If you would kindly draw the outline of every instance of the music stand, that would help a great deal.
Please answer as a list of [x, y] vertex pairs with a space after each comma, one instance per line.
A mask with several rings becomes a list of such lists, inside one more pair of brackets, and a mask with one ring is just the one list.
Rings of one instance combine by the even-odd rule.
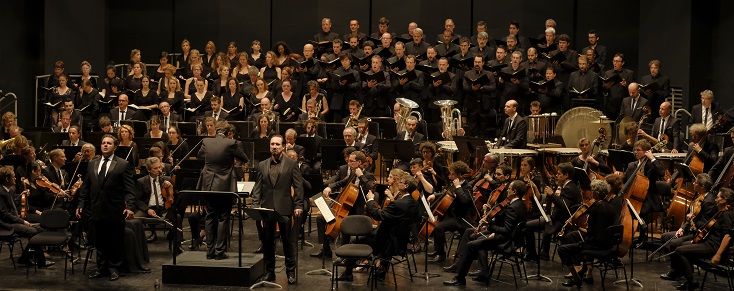
[[612, 149], [609, 149], [609, 160], [611, 165], [617, 170], [623, 172], [625, 171], [628, 164], [636, 160], [633, 153], [628, 151]]
[[677, 162], [674, 164], [674, 168], [681, 174], [684, 181], [691, 181], [697, 176], [693, 173], [691, 168], [687, 165], [682, 163]]
[[314, 161], [317, 157], [318, 152], [318, 148], [317, 141], [315, 137], [299, 137], [297, 140], [297, 144], [298, 144], [304, 147], [304, 157], [306, 161]]
[[[272, 221], [277, 220], [278, 213], [274, 209], [258, 208], [246, 208], [242, 209], [248, 216], [256, 221], [256, 223], [260, 223], [262, 221]], [[276, 283], [267, 281], [262, 279], [261, 281], [251, 286], [250, 290], [261, 286], [282, 288], [282, 286]], [[266, 270], [264, 267], [262, 277], [266, 276]], [[241, 245], [240, 247], [240, 258], [241, 256]], [[241, 224], [241, 218], [240, 220], [240, 226]]]
[[196, 136], [197, 134], [196, 123], [194, 122], [177, 122], [176, 125], [180, 132], [180, 135], [185, 136]]
[[325, 130], [325, 134], [324, 137], [328, 139], [339, 139], [343, 138], [343, 131], [346, 127], [344, 123], [325, 123], [324, 126]]
[[[242, 268], [242, 235], [244, 227], [242, 221], [242, 205], [238, 195], [234, 192], [216, 191], [204, 191], [187, 190], [179, 192], [178, 196], [180, 200], [172, 205], [174, 213], [178, 213], [178, 208], [181, 207], [185, 208], [189, 205], [200, 202], [198, 200], [215, 199], [228, 199], [236, 200], [237, 209], [239, 220], [238, 247], [238, 267]], [[175, 248], [172, 248], [173, 265], [176, 265], [176, 261]], [[178, 225], [178, 215], [173, 215], [173, 225]]]
[[327, 140], [322, 140], [321, 150], [322, 154], [322, 159], [321, 170], [338, 170], [340, 166], [344, 163], [344, 157], [342, 153], [346, 146], [342, 141], [342, 145], [327, 145], [322, 143]]
[[385, 139], [392, 139], [396, 138], [397, 134], [397, 125], [394, 119], [386, 117], [378, 117], [376, 118], [372, 118], [370, 124], [376, 124], [377, 126], [376, 131], [372, 131], [372, 128], [370, 128], [370, 132], [373, 132], [378, 138]]
[[590, 190], [590, 184], [591, 182], [586, 171], [583, 169], [578, 167], [574, 167], [574, 180], [579, 182], [579, 187], [583, 190]]
[[132, 127], [135, 133], [135, 137], [143, 137], [148, 130], [146, 121], [130, 120], [121, 120], [120, 123], [122, 125], [128, 125]]

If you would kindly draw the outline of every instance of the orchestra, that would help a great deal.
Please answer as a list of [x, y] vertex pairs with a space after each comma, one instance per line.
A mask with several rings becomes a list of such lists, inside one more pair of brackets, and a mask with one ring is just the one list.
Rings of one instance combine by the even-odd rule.
[[[167, 229], [169, 249], [174, 255], [197, 250], [206, 241], [206, 259], [224, 261], [236, 246], [227, 243], [233, 212], [230, 201], [213, 199], [172, 211], [181, 190], [230, 191], [252, 200], [246, 207], [273, 209], [279, 218], [244, 229], [244, 235], [258, 238], [265, 262], [264, 281], [275, 281], [276, 232], [282, 240], [288, 284], [297, 284], [297, 229], [315, 218], [319, 247], [310, 257], [331, 259], [336, 246], [367, 242], [374, 249], [377, 279], [385, 280], [391, 256], [426, 250], [426, 261], [456, 275], [443, 285], [467, 286], [466, 275], [479, 282], [489, 282], [490, 253], [515, 254], [525, 261], [558, 261], [568, 270], [566, 288], [594, 283], [592, 262], [581, 251], [619, 249], [620, 256], [641, 249], [654, 251], [650, 257], [670, 257], [670, 270], [659, 277], [664, 280], [686, 280], [676, 288], [687, 291], [699, 286], [693, 267], [701, 257], [716, 265], [728, 259], [734, 212], [733, 176], [734, 132], [730, 118], [714, 99], [712, 90], [701, 91], [701, 104], [694, 106], [688, 119], [680, 118], [668, 98], [670, 79], [659, 74], [660, 60], [650, 61], [650, 74], [635, 82], [635, 72], [625, 67], [625, 54], [613, 53], [613, 68], [602, 71], [608, 48], [599, 44], [598, 31], [589, 31], [589, 46], [578, 53], [570, 48], [570, 37], [549, 26], [538, 45], [519, 35], [519, 23], [512, 22], [509, 36], [492, 41], [484, 30], [471, 39], [454, 33], [451, 18], [435, 46], [424, 41], [424, 30], [413, 22], [405, 38], [388, 31], [389, 19], [379, 19], [380, 32], [370, 37], [359, 31], [359, 22], [350, 20], [350, 32], [342, 36], [331, 30], [331, 19], [325, 17], [313, 41], [303, 46], [303, 55], [291, 52], [283, 41], [271, 51], [260, 52], [259, 40], [252, 43], [257, 55], [238, 51], [234, 42], [220, 54], [210, 41], [204, 56], [186, 39], [181, 44], [183, 55], [160, 54], [161, 63], [149, 77], [138, 51], [123, 82], [112, 67], [103, 81], [89, 75], [91, 65], [84, 61], [82, 81], [71, 86], [62, 61], [55, 62], [41, 118], [50, 122], [44, 127], [25, 131], [17, 126], [16, 114], [3, 113], [0, 146], [0, 231], [9, 229], [25, 239], [43, 231], [37, 225], [46, 209], [65, 209], [79, 221], [73, 228], [74, 247], [96, 247], [98, 268], [92, 276], [117, 280], [123, 260], [123, 220], [139, 220], [150, 233], [143, 240], [155, 244], [158, 226]], [[373, 236], [357, 240], [340, 232], [343, 217], [363, 214], [373, 219]], [[38, 248], [32, 254], [25, 249], [19, 263], [41, 267], [53, 265]], [[607, 230], [618, 225], [631, 235], [619, 246], [611, 246]], [[346, 260], [347, 269], [335, 280], [354, 281], [354, 261]], [[569, 115], [579, 108], [594, 121], [578, 122]], [[255, 182], [251, 193], [241, 190], [237, 182]], [[551, 257], [551, 243], [558, 242], [557, 259]], [[306, 177], [321, 179], [316, 190]], [[181, 245], [188, 237], [192, 242], [187, 251]], [[328, 207], [321, 209], [316, 199], [323, 199]], [[446, 241], [456, 239], [455, 249]]]

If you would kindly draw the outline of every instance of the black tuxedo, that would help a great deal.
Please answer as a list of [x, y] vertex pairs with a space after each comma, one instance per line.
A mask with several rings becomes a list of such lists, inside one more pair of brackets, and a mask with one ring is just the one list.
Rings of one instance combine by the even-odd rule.
[[[381, 222], [376, 232], [374, 248], [373, 252], [382, 258], [389, 258], [394, 255], [398, 255], [397, 251], [407, 244], [407, 240], [403, 242], [398, 239], [403, 235], [396, 233], [399, 231], [405, 231], [408, 229], [398, 229], [406, 221], [414, 221], [418, 219], [420, 211], [418, 202], [409, 195], [404, 196], [388, 204], [384, 209], [380, 209], [376, 200], [370, 200], [367, 204], [367, 209], [371, 217]], [[407, 234], [403, 236], [407, 238]]]
[[[420, 133], [416, 132], [414, 132], [412, 141], [414, 145], [417, 144], [418, 144], [426, 140], [424, 135]], [[405, 140], [406, 134], [407, 134], [406, 131], [401, 131], [397, 133], [396, 139], [401, 140]]]
[[[182, 122], [182, 120], [181, 116], [172, 112], [171, 112], [168, 117], [169, 118], [168, 123], [168, 127], [173, 126], [175, 122]], [[159, 117], [161, 124], [161, 130], [166, 131], [166, 133], [168, 128], [167, 129], [165, 122], [165, 118], [163, 115], [159, 115]]]
[[[699, 144], [702, 149], [701, 151], [697, 153], [698, 158], [704, 163], [703, 173], [708, 173], [712, 166], [717, 162], [719, 153], [719, 148], [711, 139], [707, 138]], [[688, 151], [689, 152], [693, 151], [693, 146], [692, 148], [689, 144]]]
[[[693, 106], [691, 113], [693, 117], [693, 122], [696, 123], [704, 123], [703, 118], [702, 104], [698, 104]], [[715, 123], [717, 120], [718, 115], [722, 113], [721, 112], [718, 103], [713, 102], [715, 103], [712, 103], [709, 110], [710, 114], [709, 118], [713, 118], [711, 120]]]
[[620, 113], [623, 116], [629, 116], [633, 118], [637, 122], [639, 122], [644, 113], [642, 112], [643, 107], [648, 105], [648, 100], [641, 96], [639, 96], [634, 108], [631, 108], [632, 104], [632, 97], [624, 97], [621, 104]]
[[254, 208], [261, 207], [275, 210], [279, 215], [276, 221], [266, 221], [263, 230], [263, 240], [264, 254], [266, 272], [274, 275], [275, 265], [275, 234], [276, 222], [280, 228], [286, 262], [287, 273], [295, 272], [296, 264], [294, 230], [291, 226], [291, 221], [294, 209], [304, 209], [303, 179], [297, 161], [287, 158], [282, 155], [279, 163], [273, 164], [273, 157], [269, 158], [259, 163], [257, 180], [252, 192], [252, 204]]
[[[71, 146], [71, 141], [69, 140], [63, 140], [61, 144], [61, 146]], [[79, 139], [76, 146], [82, 146], [86, 144], [88, 143], [83, 141], [84, 140]]]
[[87, 173], [80, 193], [79, 209], [83, 209], [87, 206], [91, 206], [92, 238], [97, 250], [97, 264], [100, 272], [114, 272], [122, 265], [122, 258], [125, 223], [124, 210], [132, 210], [135, 194], [135, 183], [133, 179], [134, 172], [132, 166], [124, 159], [112, 155], [108, 158], [106, 175], [102, 178], [99, 171], [100, 165], [104, 165], [104, 158], [96, 159], [89, 163]]
[[725, 170], [725, 167], [734, 154], [734, 146], [730, 146], [725, 149], [723, 156], [719, 158], [715, 164], [709, 169], [708, 174], [716, 181], [718, 176], [723, 175]]
[[[677, 149], [675, 150], [682, 151], [682, 141], [680, 137], [680, 131], [681, 121], [678, 119], [668, 115], [667, 121], [665, 123], [665, 127], [662, 131], [669, 138], [668, 142], [666, 146], [668, 150]], [[661, 131], [662, 121], [662, 117], [657, 117], [654, 122], [651, 135], [657, 139]]]
[[70, 178], [66, 171], [62, 168], [60, 170], [63, 177], [64, 183], [61, 183], [61, 180], [58, 173], [54, 167], [53, 165], [49, 164], [47, 168], [42, 170], [42, 174], [51, 182], [56, 184], [60, 186], [64, 189], [66, 189], [66, 187], [70, 181]]
[[[124, 120], [135, 120], [139, 121], [144, 119], [140, 117], [140, 112], [137, 111], [129, 107], [125, 110], [125, 116]], [[110, 119], [114, 122], [119, 121], [120, 117], [119, 115], [120, 113], [120, 108], [118, 107], [119, 108], [114, 108], [110, 110]]]
[[[217, 121], [223, 121], [227, 119], [229, 115], [228, 114], [226, 111], [220, 109], [219, 114]], [[211, 117], [213, 117], [213, 111], [211, 110], [209, 110], [205, 112], [202, 118]]]
[[500, 142], [500, 146], [507, 148], [522, 149], [527, 146], [527, 124], [524, 118], [517, 113], [512, 121], [512, 125], [510, 128], [510, 123], [511, 117], [506, 118], [504, 123], [502, 132], [500, 136], [505, 138], [505, 141]]
[[[151, 181], [152, 179], [150, 175], [146, 175], [136, 180], [136, 190], [135, 207], [137, 211], [141, 211], [145, 213], [150, 209], [149, 203], [153, 190], [151, 186]], [[164, 181], [170, 182], [169, 178], [162, 176], [158, 176], [157, 179], [159, 186], [162, 192], [164, 188], [163, 185]], [[165, 206], [166, 201], [162, 200], [158, 201], [158, 206]], [[162, 195], [163, 197], [162, 193], [158, 193]]]
[[[340, 169], [336, 180], [327, 186], [334, 191], [339, 191], [348, 185], [349, 182], [356, 183], [357, 179], [359, 182], [360, 193], [367, 193], [371, 190], [373, 185], [375, 182], [375, 178], [373, 174], [363, 170], [363, 175], [359, 178], [352, 172], [348, 175], [349, 167], [340, 167]], [[360, 194], [351, 209], [349, 214], [365, 214], [365, 202], [364, 196]], [[379, 200], [378, 194], [375, 199]]]

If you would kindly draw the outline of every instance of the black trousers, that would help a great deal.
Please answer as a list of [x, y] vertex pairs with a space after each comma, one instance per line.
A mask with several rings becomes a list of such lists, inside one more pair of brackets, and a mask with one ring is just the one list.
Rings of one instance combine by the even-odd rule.
[[111, 219], [99, 220], [92, 218], [91, 223], [91, 236], [93, 240], [93, 244], [97, 251], [97, 261], [98, 271], [102, 273], [116, 272], [122, 264], [124, 242], [125, 224], [125, 219], [121, 217], [118, 219]]
[[285, 258], [286, 270], [287, 273], [294, 273], [296, 269], [296, 247], [297, 227], [292, 224], [292, 216], [278, 216], [277, 220], [263, 221], [263, 236], [262, 240], [263, 244], [263, 250], [266, 272], [275, 275], [275, 251], [276, 247], [275, 242], [276, 224], [278, 225]]
[[479, 262], [479, 268], [482, 270], [487, 270], [488, 268], [487, 262], [488, 250], [494, 249], [500, 242], [500, 237], [496, 236], [490, 238], [486, 238], [483, 236], [479, 236], [478, 238], [467, 243], [461, 255], [459, 266], [457, 268], [457, 277], [460, 278], [466, 277], [468, 273], [474, 258], [477, 258]]
[[693, 244], [689, 241], [687, 241], [675, 249], [675, 253], [671, 257], [671, 264], [673, 273], [682, 274], [689, 281], [693, 281], [693, 272], [692, 261], [697, 258], [704, 259], [709, 259], [718, 251], [718, 245], [708, 242]]
[[434, 228], [433, 234], [434, 240], [434, 250], [437, 254], [442, 255], [446, 254], [445, 248], [446, 240], [446, 236], [445, 232], [450, 231], [457, 231], [463, 234], [470, 226], [468, 225], [459, 218], [459, 219], [452, 217], [444, 217]]
[[[42, 229], [33, 227], [27, 226], [23, 224], [9, 224], [13, 229], [15, 234], [16, 234], [20, 237], [26, 238], [30, 238], [43, 231]], [[35, 259], [39, 265], [45, 265], [45, 257], [41, 248], [36, 248], [34, 253], [32, 254]], [[26, 245], [20, 258], [21, 262], [23, 260], [30, 259], [31, 255], [29, 251], [31, 245]]]
[[552, 224], [547, 224], [545, 220], [542, 218], [527, 221], [525, 231], [525, 248], [527, 253], [532, 256], [537, 255], [537, 251], [535, 237], [534, 233], [542, 229], [541, 254], [547, 255], [549, 252], [552, 235], [558, 233], [565, 223], [565, 221], [556, 221]]
[[[332, 252], [330, 246], [331, 236], [326, 235], [326, 222], [323, 216], [319, 215], [316, 219], [317, 223], [318, 242], [322, 244], [322, 249], [325, 254], [331, 254]], [[341, 235], [342, 239], [342, 245], [350, 243], [350, 236], [346, 235]]]
[[218, 256], [226, 252], [227, 240], [229, 233], [230, 213], [232, 206], [232, 199], [229, 198], [221, 199], [210, 198], [207, 202], [207, 211], [205, 227], [207, 242], [207, 256]]

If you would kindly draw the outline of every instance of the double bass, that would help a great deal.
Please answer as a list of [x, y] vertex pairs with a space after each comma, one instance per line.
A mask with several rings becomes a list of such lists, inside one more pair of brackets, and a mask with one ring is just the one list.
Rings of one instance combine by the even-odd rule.
[[[675, 186], [675, 191], [671, 200], [667, 215], [666, 216], [666, 222], [671, 224], [669, 228], [674, 228], [680, 226], [684, 221], [686, 212], [694, 198], [696, 194], [695, 188], [692, 181], [687, 181], [682, 177], [680, 172], [677, 169], [673, 174], [671, 178]], [[687, 155], [683, 162], [685, 164], [690, 168], [695, 178], [695, 176], [703, 172], [704, 165], [702, 160], [697, 155], [695, 151], [691, 150]]]
[[[621, 199], [627, 199], [634, 208], [637, 213], [639, 213], [646, 198], [648, 189], [650, 182], [648, 178], [644, 175], [644, 169], [647, 162], [647, 158], [637, 166], [634, 174], [627, 183], [620, 193], [622, 195]], [[626, 203], [623, 203], [621, 216], [620, 217], [620, 223], [624, 228], [622, 241], [618, 247], [618, 257], [623, 257], [628, 253], [631, 246], [632, 246], [634, 234], [638, 225], [633, 223], [633, 218]]]
[[[601, 144], [605, 142], [606, 136], [606, 129], [602, 126], [598, 131], [599, 135], [592, 143], [591, 148], [587, 156], [593, 156], [594, 148], [598, 147], [601, 148]], [[604, 176], [600, 172], [590, 169], [588, 159], [584, 163], [583, 170], [587, 173], [590, 180], [592, 181], [596, 179], [603, 180]]]

